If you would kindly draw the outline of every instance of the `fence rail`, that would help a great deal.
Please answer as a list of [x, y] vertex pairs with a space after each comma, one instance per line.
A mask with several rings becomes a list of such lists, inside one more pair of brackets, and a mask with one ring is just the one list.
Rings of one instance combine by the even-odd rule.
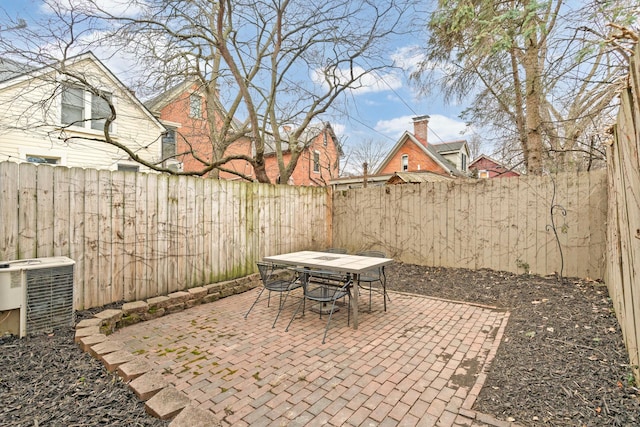
[[76, 309], [84, 309], [122, 300], [142, 299], [217, 281], [239, 277], [254, 272], [255, 261], [266, 255], [302, 249], [326, 247], [328, 238], [327, 211], [327, 191], [321, 188], [281, 186], [162, 175], [104, 171], [5, 162], [0, 164], [0, 260], [58, 256], [68, 256], [76, 261], [74, 298]]
[[636, 380], [640, 384], [640, 350], [637, 346], [640, 342], [640, 153], [640, 107], [637, 102], [640, 97], [640, 44], [637, 44], [630, 66], [630, 76], [631, 86], [621, 94], [621, 103], [616, 126], [614, 143], [608, 148], [607, 157], [608, 161], [610, 205], [608, 215], [607, 246], [607, 261], [606, 282], [623, 335]]
[[375, 187], [337, 192], [333, 198], [333, 245], [346, 247], [352, 251], [368, 248], [381, 249], [394, 258], [404, 262], [435, 266], [477, 269], [484, 268], [522, 273], [529, 272], [542, 275], [559, 274], [566, 276], [602, 279], [604, 275], [605, 232], [607, 207], [607, 184], [605, 170], [586, 173], [571, 173], [540, 177], [528, 177], [429, 183]]

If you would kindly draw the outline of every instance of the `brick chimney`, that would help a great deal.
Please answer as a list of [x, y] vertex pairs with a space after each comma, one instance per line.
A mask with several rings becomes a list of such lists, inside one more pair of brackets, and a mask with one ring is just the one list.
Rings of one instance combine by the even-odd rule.
[[427, 146], [427, 142], [428, 124], [430, 117], [429, 115], [418, 116], [413, 118], [414, 130], [414, 136], [425, 146]]

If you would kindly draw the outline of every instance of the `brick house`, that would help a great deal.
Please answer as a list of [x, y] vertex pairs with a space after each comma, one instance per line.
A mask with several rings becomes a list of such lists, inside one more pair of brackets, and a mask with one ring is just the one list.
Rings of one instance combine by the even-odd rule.
[[506, 167], [499, 162], [483, 154], [472, 161], [469, 166], [469, 170], [477, 173], [477, 178], [500, 178], [521, 176], [519, 173]]
[[429, 115], [413, 117], [414, 133], [405, 131], [375, 172], [376, 175], [392, 174], [396, 172], [410, 172], [427, 171], [449, 176], [464, 176], [468, 171], [469, 150], [466, 141], [462, 140], [436, 144], [429, 143], [427, 138]]
[[[167, 166], [190, 172], [202, 170], [204, 165], [198, 158], [208, 161], [212, 158], [213, 150], [207, 116], [207, 99], [196, 83], [185, 81], [148, 102], [149, 109], [155, 113], [169, 130], [163, 139], [163, 152], [167, 162]], [[321, 186], [327, 185], [330, 179], [337, 176], [339, 172], [339, 158], [343, 153], [339, 142], [330, 124], [324, 123], [309, 126], [299, 140], [306, 144], [288, 183], [292, 185]], [[255, 174], [252, 166], [248, 161], [235, 159], [225, 163], [219, 175], [221, 179], [240, 180], [244, 178], [230, 171], [235, 171], [250, 179], [255, 179]], [[239, 137], [229, 144], [224, 153], [225, 156], [240, 154], [255, 156], [255, 146], [250, 138], [242, 136], [239, 130]], [[279, 183], [279, 172], [278, 161], [272, 141], [266, 141], [265, 154], [265, 166], [268, 177], [272, 183]], [[226, 111], [216, 96], [212, 96], [210, 101], [216, 103], [214, 111]], [[283, 160], [286, 165], [290, 160], [291, 152], [283, 149]], [[242, 127], [233, 119], [228, 128], [232, 131]], [[221, 129], [223, 116], [215, 118]]]

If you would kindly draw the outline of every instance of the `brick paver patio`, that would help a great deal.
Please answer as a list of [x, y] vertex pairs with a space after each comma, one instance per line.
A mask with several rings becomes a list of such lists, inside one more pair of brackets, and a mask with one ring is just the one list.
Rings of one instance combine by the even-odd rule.
[[109, 338], [123, 342], [128, 351], [145, 357], [179, 390], [183, 391], [199, 408], [211, 410], [225, 425], [242, 426], [281, 425], [285, 426], [312, 425], [396, 426], [431, 425], [453, 426], [486, 425], [481, 415], [470, 410], [486, 377], [484, 373], [495, 354], [508, 318], [508, 313], [493, 308], [392, 292], [388, 312], [383, 312], [381, 296], [374, 296], [373, 311], [368, 313], [368, 298], [362, 293], [360, 325], [357, 331], [348, 326], [345, 307], [334, 315], [326, 344], [321, 343], [326, 320], [307, 310], [305, 316], [294, 320], [289, 332], [284, 331], [299, 299], [290, 297], [275, 328], [270, 328], [277, 311], [278, 295], [274, 296], [268, 308], [265, 294], [246, 320], [242, 317], [257, 295], [255, 290], [121, 329]]

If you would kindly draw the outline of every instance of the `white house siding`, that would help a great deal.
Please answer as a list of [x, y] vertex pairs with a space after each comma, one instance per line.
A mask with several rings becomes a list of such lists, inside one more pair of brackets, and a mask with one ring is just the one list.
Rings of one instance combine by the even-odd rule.
[[[53, 72], [40, 78], [0, 83], [0, 161], [7, 160], [21, 162], [26, 161], [26, 155], [35, 155], [60, 158], [60, 164], [71, 167], [79, 167], [116, 170], [118, 163], [131, 164], [126, 153], [102, 141], [92, 141], [86, 138], [104, 139], [103, 133], [92, 129], [70, 128], [61, 133], [59, 129], [61, 101], [59, 96], [53, 96], [57, 83], [53, 81]], [[94, 84], [111, 93], [117, 114], [112, 133], [113, 140], [125, 145], [145, 159], [151, 161], [159, 161], [161, 154], [161, 134], [165, 129], [127, 94], [121, 86], [93, 60], [86, 59], [73, 65], [77, 69], [81, 69], [84, 76]], [[83, 138], [63, 141], [62, 135]]]

